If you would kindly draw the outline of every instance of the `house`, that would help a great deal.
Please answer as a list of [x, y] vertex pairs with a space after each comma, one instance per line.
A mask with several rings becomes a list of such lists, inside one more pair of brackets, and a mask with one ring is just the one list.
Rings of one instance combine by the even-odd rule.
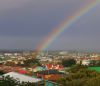
[[45, 65], [48, 70], [52, 69], [59, 70], [63, 70], [65, 68], [61, 65], [55, 65], [51, 64], [47, 64]]
[[43, 81], [41, 79], [37, 78], [35, 78], [25, 75], [14, 72], [10, 72], [8, 73], [3, 75], [5, 78], [6, 76], [13, 77], [15, 79], [19, 80], [21, 82], [26, 82], [37, 83]]
[[56, 70], [44, 70], [46, 71], [37, 72], [37, 77], [39, 77], [45, 80], [55, 81], [59, 78], [64, 77], [65, 74], [60, 72]]
[[43, 71], [46, 70], [44, 67], [38, 66], [34, 68], [33, 67], [33, 72]]
[[83, 60], [82, 63], [82, 65], [89, 66], [91, 62], [91, 60]]

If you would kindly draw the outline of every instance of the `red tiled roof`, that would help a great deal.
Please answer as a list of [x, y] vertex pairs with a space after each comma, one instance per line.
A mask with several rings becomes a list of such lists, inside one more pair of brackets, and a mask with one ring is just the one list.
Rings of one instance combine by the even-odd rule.
[[26, 71], [24, 70], [19, 70], [18, 73], [22, 74], [26, 74]]
[[46, 64], [46, 68], [49, 69], [55, 69], [60, 70], [64, 68], [62, 65], [56, 65], [50, 64]]

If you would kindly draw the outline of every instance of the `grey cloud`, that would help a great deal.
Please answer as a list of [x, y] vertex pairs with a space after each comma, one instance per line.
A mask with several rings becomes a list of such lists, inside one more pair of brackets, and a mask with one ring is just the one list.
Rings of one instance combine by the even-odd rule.
[[[50, 31], [62, 21], [63, 21], [65, 17], [67, 17], [81, 8], [87, 4], [88, 5], [92, 0], [0, 0], [0, 48], [32, 48], [36, 47], [36, 44], [39, 44], [40, 40], [41, 40], [46, 36], [47, 36]], [[78, 20], [74, 23], [67, 29], [51, 44], [49, 48], [65, 49], [75, 48], [79, 47], [84, 48], [84, 47], [91, 48], [89, 47], [97, 48], [97, 46], [100, 42], [100, 41], [98, 38], [100, 37], [99, 33], [100, 31], [99, 27], [100, 27], [99, 21], [100, 23], [100, 18], [99, 20], [100, 14], [100, 10], [99, 12], [100, 5], [97, 6], [83, 16]], [[80, 41], [81, 39], [81, 43]], [[97, 44], [96, 42], [97, 40]]]

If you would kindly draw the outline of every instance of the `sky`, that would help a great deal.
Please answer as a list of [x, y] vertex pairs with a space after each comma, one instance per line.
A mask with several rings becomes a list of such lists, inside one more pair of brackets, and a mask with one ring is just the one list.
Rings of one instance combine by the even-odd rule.
[[[44, 37], [48, 36], [48, 33], [54, 29], [60, 22], [64, 20], [64, 18], [74, 13], [84, 6], [91, 2], [91, 0], [0, 0], [0, 49], [33, 49], [40, 44]], [[54, 50], [61, 50], [80, 49], [87, 49], [91, 50], [92, 49], [96, 50], [100, 50], [100, 26], [100, 4], [97, 5], [97, 6], [92, 9], [84, 15], [78, 20], [74, 23], [67, 29], [63, 32], [61, 34], [47, 49]]]

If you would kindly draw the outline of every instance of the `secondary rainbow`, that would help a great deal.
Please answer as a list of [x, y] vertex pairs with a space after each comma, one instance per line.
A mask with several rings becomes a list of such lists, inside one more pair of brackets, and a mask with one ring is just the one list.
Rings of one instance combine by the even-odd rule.
[[91, 1], [88, 5], [83, 7], [83, 8], [79, 10], [75, 13], [72, 15], [64, 19], [66, 20], [63, 21], [49, 33], [47, 37], [45, 37], [39, 45], [37, 45], [36, 49], [38, 52], [41, 51], [46, 50], [53, 41], [65, 30], [69, 28], [69, 26], [70, 26], [75, 22], [81, 17], [85, 14], [90, 10], [95, 7], [98, 2], [100, 2], [99, 0], [91, 0]]

